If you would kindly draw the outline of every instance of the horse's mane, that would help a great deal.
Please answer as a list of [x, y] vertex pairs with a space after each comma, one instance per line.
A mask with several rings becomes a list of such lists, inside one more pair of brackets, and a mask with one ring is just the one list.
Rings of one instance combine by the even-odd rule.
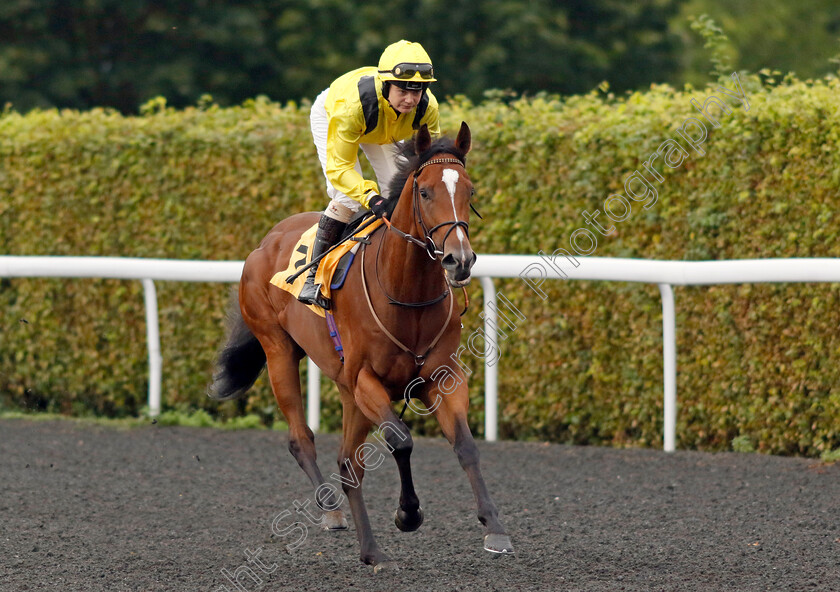
[[418, 155], [414, 152], [415, 138], [406, 141], [398, 151], [398, 157], [403, 157], [397, 159], [399, 163], [398, 168], [388, 187], [388, 198], [398, 199], [410, 175], [422, 165], [436, 155], [444, 153], [453, 155], [465, 164], [466, 155], [459, 150], [451, 139], [442, 137], [433, 141], [429, 149]]

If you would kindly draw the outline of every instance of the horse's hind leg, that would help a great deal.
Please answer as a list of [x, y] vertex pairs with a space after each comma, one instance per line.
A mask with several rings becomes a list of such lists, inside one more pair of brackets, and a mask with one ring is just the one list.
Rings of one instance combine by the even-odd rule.
[[273, 392], [279, 406], [289, 425], [289, 450], [312, 483], [316, 490], [316, 502], [325, 513], [321, 522], [324, 528], [331, 530], [343, 530], [348, 528], [348, 523], [333, 493], [333, 487], [320, 487], [326, 483], [316, 463], [316, 452], [313, 433], [306, 423], [305, 414], [301, 396], [301, 388], [298, 370], [301, 356], [297, 347], [286, 334], [282, 339], [274, 338], [274, 343], [269, 347], [265, 347], [269, 376]]

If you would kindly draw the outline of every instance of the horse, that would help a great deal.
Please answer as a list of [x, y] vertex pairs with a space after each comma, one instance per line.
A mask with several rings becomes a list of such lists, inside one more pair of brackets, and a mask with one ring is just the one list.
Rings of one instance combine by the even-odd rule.
[[[245, 261], [238, 292], [229, 312], [229, 337], [219, 354], [209, 395], [219, 401], [243, 396], [267, 365], [270, 386], [289, 427], [289, 450], [316, 489], [316, 504], [324, 511], [320, 525], [329, 530], [348, 529], [337, 487], [326, 483], [317, 465], [313, 431], [306, 424], [298, 366], [305, 354], [337, 385], [342, 407], [342, 436], [338, 460], [342, 489], [348, 500], [359, 543], [361, 561], [374, 567], [375, 572], [395, 564], [380, 548], [373, 534], [360, 486], [373, 444], [365, 441], [374, 426], [395, 459], [402, 487], [394, 520], [400, 531], [414, 531], [423, 523], [423, 512], [413, 484], [410, 461], [414, 441], [408, 428], [395, 411], [391, 403], [416, 397], [434, 414], [468, 478], [477, 503], [477, 517], [485, 529], [484, 548], [492, 553], [513, 554], [512, 542], [503, 527], [480, 470], [479, 453], [467, 422], [468, 400], [467, 374], [459, 362], [461, 323], [453, 308], [457, 289], [467, 285], [476, 256], [469, 242], [469, 216], [474, 189], [464, 163], [471, 146], [471, 131], [464, 121], [454, 142], [444, 136], [433, 141], [425, 124], [403, 148], [404, 161], [389, 188], [393, 210], [388, 222], [362, 244], [361, 264], [352, 266], [341, 289], [332, 293], [331, 310], [344, 347], [344, 361], [337, 355], [325, 321], [289, 293], [268, 283], [275, 272], [286, 268], [300, 235], [319, 220], [315, 212], [294, 215], [277, 224]], [[364, 257], [369, 248], [376, 256]]]

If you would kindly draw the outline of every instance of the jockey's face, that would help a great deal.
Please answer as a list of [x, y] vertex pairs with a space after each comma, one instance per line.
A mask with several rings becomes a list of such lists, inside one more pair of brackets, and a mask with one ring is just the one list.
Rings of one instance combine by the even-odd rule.
[[394, 109], [403, 114], [411, 112], [418, 105], [423, 91], [404, 90], [392, 84], [388, 94], [388, 101]]

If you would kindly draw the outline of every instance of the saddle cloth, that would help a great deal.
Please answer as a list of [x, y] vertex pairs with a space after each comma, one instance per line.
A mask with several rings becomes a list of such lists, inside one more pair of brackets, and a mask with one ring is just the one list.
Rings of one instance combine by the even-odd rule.
[[[328, 300], [331, 296], [331, 290], [341, 287], [347, 272], [360, 245], [359, 239], [366, 239], [383, 224], [380, 218], [361, 231], [354, 233], [322, 259], [319, 264], [315, 279], [315, 283], [320, 285], [321, 293]], [[301, 274], [291, 283], [287, 283], [286, 279], [295, 274], [300, 268], [311, 260], [311, 250], [317, 230], [317, 222], [301, 235], [300, 239], [294, 248], [286, 269], [275, 274], [269, 282], [275, 286], [288, 292], [297, 298], [303, 287], [308, 274], [308, 270]], [[309, 309], [320, 316], [325, 318], [325, 310], [315, 305], [307, 305]]]

